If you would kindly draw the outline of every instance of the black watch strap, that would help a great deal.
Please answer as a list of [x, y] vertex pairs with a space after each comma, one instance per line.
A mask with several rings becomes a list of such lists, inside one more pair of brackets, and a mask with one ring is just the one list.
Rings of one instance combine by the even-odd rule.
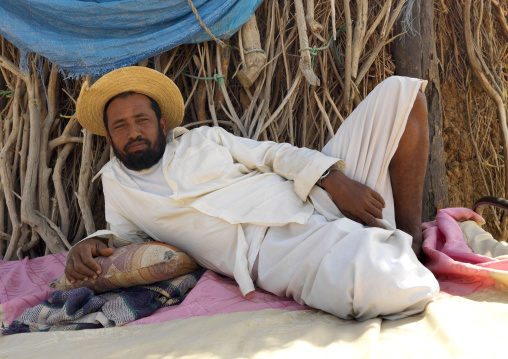
[[329, 170], [326, 170], [320, 178], [317, 183], [318, 186], [322, 187], [322, 180], [329, 176], [331, 172], [331, 169], [327, 169]]

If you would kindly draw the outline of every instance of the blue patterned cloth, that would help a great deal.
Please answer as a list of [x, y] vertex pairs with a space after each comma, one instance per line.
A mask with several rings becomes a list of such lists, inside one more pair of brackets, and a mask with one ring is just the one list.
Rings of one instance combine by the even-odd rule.
[[113, 290], [96, 296], [93, 291], [85, 287], [78, 288], [66, 291], [55, 291], [39, 305], [24, 311], [9, 327], [4, 329], [2, 334], [5, 335], [28, 332], [75, 330], [120, 326], [150, 315], [161, 307], [178, 304], [182, 302], [187, 292], [195, 286], [200, 277], [204, 274], [205, 270], [200, 270], [168, 280], [151, 284]]
[[[114, 69], [130, 65], [185, 43], [197, 43], [210, 40], [209, 36], [199, 23], [187, 0], [0, 0], [0, 34], [21, 50], [29, 50], [45, 57], [62, 68], [76, 75], [86, 74], [101, 75]], [[204, 23], [216, 38], [230, 38], [252, 15], [263, 0], [194, 0], [192, 1]]]

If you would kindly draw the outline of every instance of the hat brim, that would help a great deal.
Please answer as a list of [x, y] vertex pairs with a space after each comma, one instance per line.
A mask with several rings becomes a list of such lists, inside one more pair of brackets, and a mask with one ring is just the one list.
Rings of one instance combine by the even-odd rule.
[[103, 114], [106, 103], [112, 98], [121, 93], [128, 92], [134, 92], [148, 96], [154, 99], [160, 106], [162, 117], [166, 119], [168, 131], [175, 128], [182, 122], [184, 114], [184, 102], [180, 91], [174, 82], [163, 74], [155, 70], [144, 67], [139, 67], [134, 66], [117, 69], [103, 76], [90, 87], [85, 85], [82, 89], [77, 102], [76, 115], [81, 125], [89, 131], [97, 135], [106, 136], [107, 132], [103, 120]]

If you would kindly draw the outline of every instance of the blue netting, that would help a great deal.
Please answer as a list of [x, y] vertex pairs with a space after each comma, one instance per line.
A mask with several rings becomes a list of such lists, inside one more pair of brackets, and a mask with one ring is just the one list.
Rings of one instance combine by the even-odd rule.
[[[154, 56], [184, 43], [196, 43], [211, 40], [209, 36], [200, 25], [186, 0], [0, 0], [0, 34], [20, 49], [29, 50], [45, 57], [62, 68], [78, 75], [85, 74], [99, 75], [114, 69], [136, 63], [150, 56]], [[217, 38], [229, 38], [252, 16], [262, 0], [192, 0], [205, 24]]]

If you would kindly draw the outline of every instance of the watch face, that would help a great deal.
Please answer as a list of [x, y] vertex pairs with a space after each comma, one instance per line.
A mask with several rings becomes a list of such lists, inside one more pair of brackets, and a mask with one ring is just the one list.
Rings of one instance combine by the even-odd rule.
[[327, 177], [331, 172], [331, 170], [328, 170], [323, 173], [323, 174], [319, 179], [316, 184], [321, 187], [322, 183], [320, 182]]
[[321, 180], [325, 178], [329, 175], [331, 171], [329, 170], [327, 170], [327, 172], [326, 170], [320, 178]]

